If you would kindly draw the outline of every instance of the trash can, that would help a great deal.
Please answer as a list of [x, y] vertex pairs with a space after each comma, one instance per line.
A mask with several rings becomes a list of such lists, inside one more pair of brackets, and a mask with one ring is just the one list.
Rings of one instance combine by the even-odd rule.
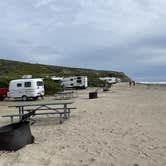
[[89, 92], [89, 99], [93, 99], [98, 97], [97, 92]]

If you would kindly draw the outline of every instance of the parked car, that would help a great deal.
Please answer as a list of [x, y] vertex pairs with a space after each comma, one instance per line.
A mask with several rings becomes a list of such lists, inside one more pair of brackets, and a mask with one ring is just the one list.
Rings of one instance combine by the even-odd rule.
[[0, 101], [2, 101], [6, 98], [4, 97], [7, 97], [7, 94], [9, 90], [8, 88], [0, 88]]

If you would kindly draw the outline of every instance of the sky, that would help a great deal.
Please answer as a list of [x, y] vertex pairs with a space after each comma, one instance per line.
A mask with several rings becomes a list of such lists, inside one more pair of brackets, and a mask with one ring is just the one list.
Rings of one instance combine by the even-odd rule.
[[155, 80], [166, 80], [166, 5], [166, 0], [6, 0], [4, 1], [0, 1], [0, 59], [4, 59], [21, 61], [33, 63], [37, 63], [61, 66], [75, 67], [96, 69], [122, 71], [132, 78], [138, 80]]

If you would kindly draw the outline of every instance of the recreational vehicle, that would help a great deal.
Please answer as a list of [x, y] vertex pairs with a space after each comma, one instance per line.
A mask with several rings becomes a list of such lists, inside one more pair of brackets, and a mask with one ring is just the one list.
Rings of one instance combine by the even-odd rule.
[[9, 86], [9, 92], [7, 94], [8, 97], [11, 98], [20, 98], [24, 101], [28, 100], [30, 98], [34, 99], [34, 100], [38, 98], [39, 97], [43, 97], [44, 95], [44, 83], [42, 79], [38, 78], [33, 78], [35, 79], [19, 79], [10, 81]]
[[54, 82], [59, 83], [61, 83], [64, 77], [60, 77], [52, 76], [51, 78]]
[[101, 77], [98, 79], [105, 81], [110, 84], [114, 84], [121, 81], [119, 80], [121, 79], [114, 77]]
[[61, 84], [66, 88], [87, 88], [88, 84], [88, 80], [87, 76], [71, 76], [73, 77], [69, 77], [63, 78]]

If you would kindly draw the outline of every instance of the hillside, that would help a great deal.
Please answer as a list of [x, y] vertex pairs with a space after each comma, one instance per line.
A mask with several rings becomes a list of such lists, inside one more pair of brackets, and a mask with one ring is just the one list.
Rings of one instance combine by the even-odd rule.
[[26, 62], [12, 61], [8, 60], [0, 59], [0, 77], [3, 78], [12, 79], [19, 78], [23, 75], [27, 75], [28, 74], [33, 75], [33, 77], [37, 77], [56, 76], [64, 76], [83, 75], [87, 75], [89, 80], [90, 84], [93, 84], [93, 82], [96, 82], [97, 78], [103, 76], [117, 77], [121, 79], [122, 81], [126, 81], [129, 80], [129, 77], [127, 76], [122, 72], [113, 71], [97, 70], [89, 69], [77, 68], [65, 67], [59, 66], [55, 66], [39, 64], [25, 63]]

